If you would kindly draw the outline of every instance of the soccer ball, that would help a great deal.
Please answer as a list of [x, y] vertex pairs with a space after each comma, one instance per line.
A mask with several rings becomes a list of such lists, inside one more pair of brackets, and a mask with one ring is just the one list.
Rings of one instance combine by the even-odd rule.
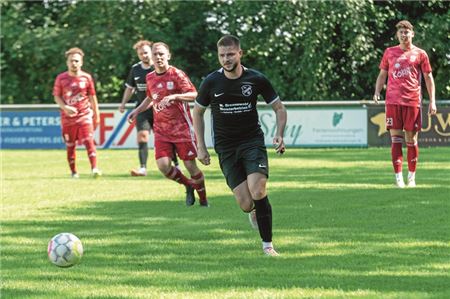
[[83, 254], [83, 247], [81, 242], [78, 237], [70, 233], [61, 233], [56, 235], [49, 241], [48, 248], [48, 257], [51, 262], [57, 266], [62, 267], [69, 267], [79, 263]]

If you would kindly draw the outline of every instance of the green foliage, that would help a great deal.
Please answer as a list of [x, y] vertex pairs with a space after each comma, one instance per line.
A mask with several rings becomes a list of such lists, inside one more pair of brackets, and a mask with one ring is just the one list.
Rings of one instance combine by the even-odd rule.
[[86, 53], [84, 69], [94, 75], [100, 102], [119, 102], [123, 89], [123, 83], [131, 66], [137, 59], [132, 46], [138, 39], [161, 40], [169, 44], [173, 54], [172, 64], [186, 71], [197, 87], [206, 75], [219, 67], [216, 55], [216, 41], [224, 33], [237, 34], [241, 39], [245, 55], [243, 62], [246, 66], [260, 70], [271, 79], [282, 97], [287, 100], [357, 100], [370, 98], [378, 71], [378, 65], [384, 49], [397, 43], [394, 37], [394, 24], [401, 19], [409, 19], [415, 26], [416, 35], [415, 43], [426, 50], [430, 57], [437, 88], [437, 98], [448, 98], [450, 91], [450, 70], [448, 52], [450, 7], [449, 2], [433, 1], [412, 2], [408, 1], [380, 2], [351, 0], [339, 1], [148, 1], [1, 1], [1, 103], [53, 103], [52, 87], [55, 76], [66, 69], [64, 51], [73, 46], [80, 46]]

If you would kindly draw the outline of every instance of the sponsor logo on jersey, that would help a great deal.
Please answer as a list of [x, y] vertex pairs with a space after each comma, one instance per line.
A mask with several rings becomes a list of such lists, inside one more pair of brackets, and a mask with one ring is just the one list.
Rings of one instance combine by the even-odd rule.
[[398, 63], [395, 63], [394, 67], [396, 68], [400, 68], [401, 64], [397, 62]]
[[166, 85], [167, 85], [167, 90], [173, 90], [174, 88], [174, 82], [170, 81], [168, 81]]
[[65, 100], [66, 104], [71, 105], [73, 105], [82, 100], [83, 100], [84, 96], [80, 93], [76, 94], [76, 95]]
[[155, 100], [158, 98], [158, 93], [154, 93], [153, 95], [152, 93], [152, 99]]
[[249, 96], [252, 94], [252, 86], [250, 85], [243, 85], [242, 87], [241, 85], [241, 90], [243, 95], [248, 97]]
[[394, 79], [403, 78], [401, 77], [409, 76], [411, 73], [411, 67], [408, 66], [408, 67], [395, 71], [392, 72], [392, 75]]

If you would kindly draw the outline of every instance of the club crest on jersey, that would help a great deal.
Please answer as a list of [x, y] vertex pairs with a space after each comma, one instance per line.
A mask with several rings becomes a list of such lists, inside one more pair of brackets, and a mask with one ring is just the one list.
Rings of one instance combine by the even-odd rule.
[[412, 55], [410, 57], [410, 62], [415, 62], [415, 61], [417, 57], [418, 56]]
[[249, 96], [252, 94], [252, 89], [251, 85], [243, 85], [242, 87], [241, 85], [241, 90], [243, 95], [248, 97]]
[[83, 89], [84, 88], [86, 87], [86, 82], [84, 81], [80, 81], [79, 83], [79, 87]]
[[167, 90], [173, 90], [174, 88], [174, 82], [170, 81], [169, 80], [166, 84], [167, 88]]

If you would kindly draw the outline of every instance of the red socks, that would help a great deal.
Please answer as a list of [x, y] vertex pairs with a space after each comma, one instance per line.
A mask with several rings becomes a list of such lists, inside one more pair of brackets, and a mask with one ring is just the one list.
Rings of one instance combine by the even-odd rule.
[[401, 136], [393, 135], [395, 136], [391, 136], [391, 153], [392, 161], [395, 173], [399, 173], [402, 172], [403, 153], [402, 152], [403, 137]]
[[72, 175], [73, 173], [77, 173], [76, 166], [76, 162], [75, 164], [76, 158], [76, 146], [74, 145], [72, 146], [67, 146], [67, 158]]
[[408, 142], [406, 143], [407, 147], [407, 159], [409, 172], [415, 172], [418, 159], [419, 150], [418, 148], [418, 144], [413, 142]]
[[175, 181], [180, 184], [182, 184], [186, 186], [191, 184], [188, 178], [184, 176], [180, 170], [178, 168], [171, 166], [171, 168], [170, 170], [165, 176], [170, 179]]
[[95, 146], [94, 141], [93, 139], [89, 139], [84, 142], [87, 152], [91, 167], [91, 169], [96, 168], [97, 168], [96, 150]]
[[199, 197], [200, 202], [205, 202], [207, 201], [206, 194], [205, 182], [204, 177], [202, 172], [199, 172], [199, 173], [191, 177], [194, 189], [196, 190]]

